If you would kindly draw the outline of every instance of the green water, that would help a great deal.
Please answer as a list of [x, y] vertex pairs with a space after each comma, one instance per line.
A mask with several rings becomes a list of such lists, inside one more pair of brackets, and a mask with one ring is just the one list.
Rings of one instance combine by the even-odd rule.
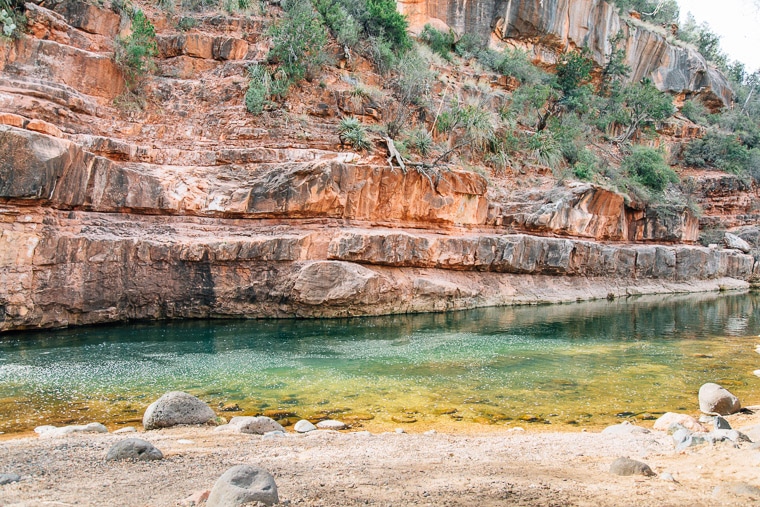
[[0, 338], [0, 432], [26, 431], [38, 425], [101, 421], [114, 427], [139, 421], [147, 405], [168, 390], [185, 390], [214, 406], [236, 403], [242, 410], [225, 416], [267, 413], [295, 422], [299, 417], [324, 417], [329, 414], [368, 429], [395, 428], [404, 421], [408, 430], [432, 427], [471, 429], [484, 424], [549, 428], [596, 427], [626, 418], [646, 419], [666, 411], [697, 412], [696, 393], [702, 382], [717, 381], [737, 394], [745, 405], [760, 404], [760, 379], [751, 373], [760, 367], [760, 355], [753, 350], [760, 342], [760, 294], [729, 295], [710, 295], [645, 298], [560, 305], [486, 309], [445, 314], [330, 320], [236, 321], [191, 321], [80, 328], [60, 331], [13, 334]]

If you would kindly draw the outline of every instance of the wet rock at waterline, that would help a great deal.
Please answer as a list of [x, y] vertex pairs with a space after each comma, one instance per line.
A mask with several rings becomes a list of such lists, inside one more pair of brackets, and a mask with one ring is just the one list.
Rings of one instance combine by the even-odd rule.
[[693, 417], [686, 414], [667, 412], [655, 421], [653, 428], [654, 430], [663, 431], [670, 431], [670, 428], [675, 424], [679, 425], [693, 432], [705, 432], [708, 430]]
[[107, 429], [103, 424], [95, 422], [84, 425], [73, 425], [62, 427], [56, 427], [51, 425], [47, 425], [36, 427], [34, 430], [40, 437], [49, 438], [59, 437], [69, 435], [81, 433], [108, 433]]
[[273, 505], [279, 502], [277, 488], [273, 477], [269, 472], [261, 468], [249, 465], [239, 465], [228, 470], [216, 481], [206, 502], [206, 507], [236, 507], [258, 502], [268, 505]]
[[294, 426], [294, 430], [298, 433], [305, 433], [316, 430], [318, 428], [308, 420], [299, 420]]
[[163, 455], [161, 451], [154, 446], [149, 442], [145, 440], [137, 438], [130, 438], [118, 442], [111, 447], [108, 452], [106, 457], [106, 461], [150, 461], [163, 459]]
[[0, 474], [0, 486], [11, 483], [18, 482], [21, 480], [21, 476], [17, 474], [13, 473], [3, 473], [5, 474]]
[[216, 419], [216, 415], [208, 405], [194, 396], [180, 391], [175, 391], [167, 393], [150, 405], [144, 413], [143, 424], [146, 430], [170, 427], [178, 425], [199, 425], [213, 423]]
[[700, 387], [698, 398], [700, 409], [703, 413], [709, 414], [728, 415], [736, 413], [742, 408], [738, 398], [720, 385], [713, 383], [706, 383]]
[[335, 430], [342, 430], [347, 428], [346, 424], [340, 421], [334, 420], [325, 420], [317, 423], [316, 427], [320, 429]]
[[610, 467], [610, 473], [622, 476], [640, 475], [647, 476], [652, 476], [656, 475], [649, 466], [645, 463], [630, 459], [631, 458], [622, 457], [615, 460]]
[[262, 435], [273, 432], [284, 432], [283, 426], [269, 417], [263, 416], [237, 416], [232, 418], [228, 424], [219, 427], [217, 431], [227, 431], [236, 433], [240, 433]]

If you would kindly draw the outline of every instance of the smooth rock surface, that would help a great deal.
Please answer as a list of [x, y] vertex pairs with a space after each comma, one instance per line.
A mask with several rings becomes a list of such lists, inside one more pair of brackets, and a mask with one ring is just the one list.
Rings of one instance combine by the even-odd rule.
[[733, 234], [726, 232], [724, 236], [724, 242], [727, 248], [732, 249], [740, 250], [744, 253], [749, 253], [751, 250], [751, 246], [748, 242], [737, 236]]
[[195, 425], [206, 424], [215, 420], [216, 415], [208, 405], [196, 397], [180, 391], [173, 391], [165, 394], [146, 409], [143, 418], [143, 426], [147, 430], [170, 427], [178, 425]]
[[602, 431], [602, 434], [615, 435], [638, 434], [647, 434], [651, 433], [649, 429], [639, 426], [637, 426], [627, 421], [623, 421], [625, 422], [619, 424], [610, 426], [606, 428]]
[[720, 385], [713, 383], [707, 383], [700, 387], [699, 394], [699, 405], [702, 412], [708, 414], [729, 415], [737, 412], [742, 408], [738, 398]]
[[705, 432], [708, 430], [693, 417], [687, 414], [683, 414], [667, 412], [656, 420], [653, 426], [653, 430], [664, 431], [668, 431], [673, 424], [678, 424], [687, 429], [693, 432]]
[[259, 501], [265, 505], [273, 505], [279, 502], [277, 488], [273, 477], [269, 472], [261, 468], [249, 465], [238, 465], [228, 470], [216, 481], [206, 502], [206, 507], [235, 507]]
[[277, 431], [284, 432], [284, 427], [269, 417], [263, 416], [237, 416], [232, 418], [228, 424], [228, 426], [236, 431], [241, 433], [263, 435], [270, 432]]
[[149, 442], [145, 440], [137, 438], [131, 438], [115, 443], [109, 450], [106, 457], [106, 461], [150, 461], [163, 459], [163, 453]]
[[305, 433], [316, 430], [318, 428], [308, 420], [299, 420], [294, 426], [294, 431], [301, 433]]
[[617, 475], [626, 476], [635, 475], [652, 476], [656, 475], [647, 464], [624, 457], [620, 457], [613, 462], [610, 467], [610, 473]]
[[75, 434], [92, 433], [107, 433], [108, 431], [104, 425], [100, 423], [91, 423], [84, 425], [73, 425], [62, 427], [57, 427], [49, 425], [37, 427], [34, 431], [39, 434], [40, 437], [50, 438], [51, 437], [58, 437]]
[[347, 428], [346, 424], [340, 421], [334, 420], [325, 420], [317, 423], [316, 427], [320, 429], [335, 430], [342, 430]]

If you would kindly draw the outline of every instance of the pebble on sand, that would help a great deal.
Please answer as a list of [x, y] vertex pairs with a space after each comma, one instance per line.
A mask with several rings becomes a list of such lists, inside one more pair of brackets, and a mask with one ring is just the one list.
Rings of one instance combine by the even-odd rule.
[[610, 473], [622, 476], [638, 475], [649, 476], [654, 476], [656, 475], [647, 464], [624, 457], [620, 457], [613, 462], [610, 467]]

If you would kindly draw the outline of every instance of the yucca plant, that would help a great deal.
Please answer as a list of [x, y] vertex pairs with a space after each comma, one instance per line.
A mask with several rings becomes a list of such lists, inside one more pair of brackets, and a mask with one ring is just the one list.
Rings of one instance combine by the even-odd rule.
[[340, 122], [338, 128], [338, 132], [341, 145], [348, 145], [357, 150], [362, 151], [364, 150], [369, 151], [372, 147], [372, 142], [368, 139], [366, 129], [356, 117], [345, 117]]

